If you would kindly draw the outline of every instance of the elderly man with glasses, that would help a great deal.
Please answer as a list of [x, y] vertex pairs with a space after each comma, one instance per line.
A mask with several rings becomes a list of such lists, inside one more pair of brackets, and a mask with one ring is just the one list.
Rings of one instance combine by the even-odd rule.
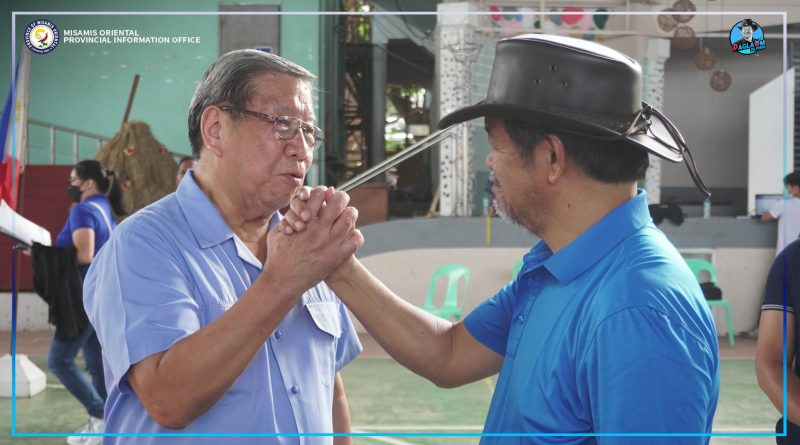
[[[364, 240], [355, 228], [356, 213], [343, 193], [330, 193], [329, 207], [321, 213], [329, 228], [290, 238], [275, 236], [279, 212], [302, 185], [317, 145], [323, 140], [322, 131], [316, 127], [311, 90], [312, 73], [286, 59], [260, 51], [242, 50], [225, 54], [211, 65], [194, 94], [189, 112], [189, 137], [197, 164], [174, 193], [125, 220], [96, 259], [85, 284], [86, 309], [103, 347], [108, 402], [105, 409], [107, 444], [242, 443], [318, 444], [349, 443], [349, 437], [305, 437], [298, 434], [349, 432], [349, 414], [339, 371], [362, 350], [343, 303], [321, 280], [359, 247]], [[233, 437], [254, 434], [266, 435], [270, 438]]]

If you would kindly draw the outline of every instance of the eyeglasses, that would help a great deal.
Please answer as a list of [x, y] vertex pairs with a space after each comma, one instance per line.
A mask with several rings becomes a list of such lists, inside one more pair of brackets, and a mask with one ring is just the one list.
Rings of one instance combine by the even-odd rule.
[[321, 143], [324, 139], [323, 131], [319, 128], [292, 116], [274, 116], [267, 114], [223, 105], [220, 109], [227, 112], [236, 112], [252, 116], [261, 119], [268, 120], [274, 124], [274, 134], [279, 138], [285, 140], [291, 140], [296, 134], [299, 128], [302, 132], [303, 138], [306, 144], [312, 148], [316, 147], [318, 143]]

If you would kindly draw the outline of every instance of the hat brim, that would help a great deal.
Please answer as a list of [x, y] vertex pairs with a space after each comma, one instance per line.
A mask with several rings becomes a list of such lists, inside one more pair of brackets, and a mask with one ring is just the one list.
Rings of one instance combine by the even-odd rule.
[[443, 129], [470, 120], [481, 117], [493, 117], [517, 120], [534, 123], [551, 129], [582, 134], [588, 137], [601, 138], [610, 138], [619, 137], [621, 142], [625, 142], [647, 151], [665, 160], [676, 163], [683, 161], [683, 156], [677, 146], [666, 143], [673, 140], [663, 123], [657, 119], [651, 119], [648, 132], [624, 136], [620, 133], [581, 117], [554, 113], [511, 104], [500, 104], [483, 101], [477, 104], [459, 109], [445, 116], [438, 122], [437, 127]]

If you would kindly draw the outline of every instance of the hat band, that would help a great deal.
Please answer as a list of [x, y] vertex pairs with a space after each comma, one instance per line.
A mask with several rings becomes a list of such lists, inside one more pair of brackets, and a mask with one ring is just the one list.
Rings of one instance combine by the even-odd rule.
[[624, 133], [625, 129], [630, 127], [636, 120], [641, 112], [633, 119], [627, 118], [611, 118], [603, 116], [593, 115], [588, 115], [566, 110], [553, 110], [557, 113], [572, 120], [587, 122], [594, 124], [605, 129], [610, 130], [616, 133]]

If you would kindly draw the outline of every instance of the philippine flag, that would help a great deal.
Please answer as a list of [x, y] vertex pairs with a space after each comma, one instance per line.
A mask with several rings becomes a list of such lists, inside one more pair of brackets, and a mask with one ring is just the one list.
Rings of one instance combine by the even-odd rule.
[[0, 199], [4, 200], [12, 209], [16, 210], [18, 205], [19, 192], [19, 178], [24, 169], [27, 156], [27, 133], [28, 101], [30, 62], [30, 51], [23, 48], [16, 69], [16, 81], [13, 82], [0, 119], [0, 144], [2, 144], [0, 171]]

